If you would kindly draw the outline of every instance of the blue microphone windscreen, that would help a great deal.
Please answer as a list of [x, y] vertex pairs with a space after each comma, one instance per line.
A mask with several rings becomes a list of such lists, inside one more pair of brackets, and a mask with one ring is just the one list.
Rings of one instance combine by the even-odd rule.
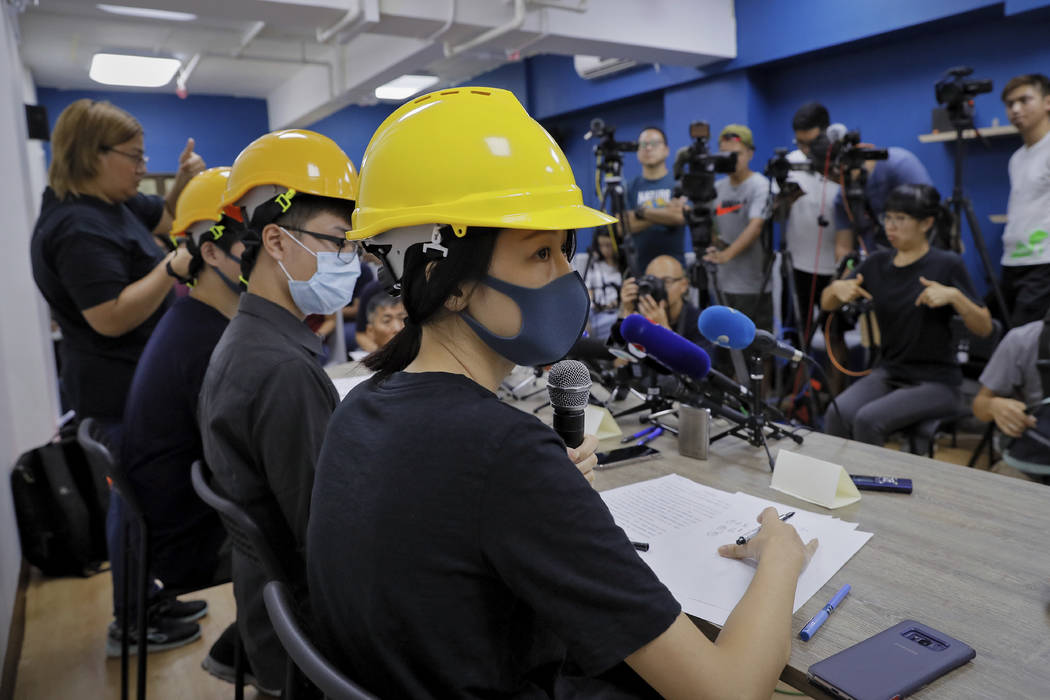
[[674, 372], [699, 380], [704, 378], [710, 370], [711, 358], [704, 349], [664, 327], [651, 322], [639, 314], [631, 314], [621, 323], [620, 332], [626, 342], [640, 346], [648, 356]]
[[700, 314], [698, 325], [701, 334], [710, 341], [722, 347], [734, 349], [742, 349], [750, 346], [755, 336], [756, 328], [754, 322], [743, 313], [730, 307], [717, 305], [708, 307]]

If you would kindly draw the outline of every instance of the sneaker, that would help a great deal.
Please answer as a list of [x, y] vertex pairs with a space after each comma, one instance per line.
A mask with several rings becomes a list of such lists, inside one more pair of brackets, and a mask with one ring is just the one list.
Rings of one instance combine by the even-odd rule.
[[[210, 674], [229, 683], [235, 683], [236, 679], [235, 659], [238, 636], [235, 622], [226, 628], [221, 636], [213, 645], [209, 653], [202, 662], [201, 667]], [[271, 689], [263, 687], [250, 671], [250, 667], [245, 668], [245, 684], [255, 687], [259, 693], [273, 697], [280, 697], [282, 692], [278, 689]]]
[[160, 599], [149, 606], [150, 619], [157, 616], [173, 621], [183, 623], [193, 622], [207, 615], [209, 610], [207, 601], [197, 600], [181, 601], [174, 597]]
[[[200, 626], [195, 623], [183, 623], [161, 617], [151, 617], [147, 627], [147, 652], [150, 653], [179, 647], [197, 640], [201, 635]], [[121, 628], [116, 620], [109, 625], [106, 644], [106, 656], [113, 658], [121, 656]], [[133, 625], [129, 632], [130, 637], [129, 652], [134, 655], [138, 650], [137, 637], [137, 628]]]

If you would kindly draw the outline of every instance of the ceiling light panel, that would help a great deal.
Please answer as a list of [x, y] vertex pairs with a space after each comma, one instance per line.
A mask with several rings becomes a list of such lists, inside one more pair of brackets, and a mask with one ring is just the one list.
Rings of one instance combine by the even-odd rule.
[[160, 87], [166, 85], [171, 81], [181, 64], [179, 59], [107, 53], [96, 53], [92, 59], [88, 77], [95, 81], [107, 85], [138, 87]]

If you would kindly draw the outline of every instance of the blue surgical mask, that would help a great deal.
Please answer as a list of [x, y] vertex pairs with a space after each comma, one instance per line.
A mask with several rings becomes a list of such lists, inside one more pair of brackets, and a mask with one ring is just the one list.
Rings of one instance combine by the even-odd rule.
[[344, 262], [339, 259], [338, 253], [329, 251], [315, 252], [311, 250], [283, 228], [279, 227], [285, 234], [317, 259], [317, 270], [308, 281], [299, 281], [292, 278], [280, 260], [278, 264], [288, 279], [289, 291], [294, 302], [301, 312], [308, 315], [315, 314], [327, 315], [334, 313], [347, 305], [351, 301], [354, 289], [361, 272], [360, 259], [356, 254], [350, 262]]
[[505, 337], [494, 334], [465, 311], [460, 314], [479, 337], [497, 353], [520, 366], [542, 366], [561, 360], [578, 340], [587, 323], [590, 301], [585, 284], [577, 272], [564, 275], [540, 288], [521, 287], [490, 276], [484, 278], [483, 283], [513, 300], [519, 307], [521, 315], [521, 328], [515, 336]]

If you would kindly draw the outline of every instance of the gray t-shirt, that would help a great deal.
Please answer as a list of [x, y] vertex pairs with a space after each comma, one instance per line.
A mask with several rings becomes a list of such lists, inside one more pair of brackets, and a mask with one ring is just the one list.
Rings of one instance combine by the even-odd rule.
[[[820, 275], [832, 275], [835, 271], [835, 231], [830, 222], [834, 204], [841, 186], [819, 173], [806, 171], [790, 171], [788, 180], [799, 184], [805, 194], [792, 204], [786, 227], [786, 245], [792, 256], [795, 269]], [[805, 155], [797, 148], [786, 156], [790, 162], [797, 163], [806, 161]], [[818, 221], [822, 213], [829, 221], [821, 232]]]
[[1044, 322], [1040, 320], [1028, 323], [1009, 331], [997, 347], [979, 378], [979, 382], [997, 395], [1017, 399], [1029, 405], [1042, 399], [1043, 393], [1040, 378], [1036, 364], [1038, 356], [1038, 345]]
[[1001, 264], [1007, 266], [1050, 264], [1050, 132], [1030, 147], [1023, 146], [1012, 155], [1009, 162], [1009, 174], [1011, 186], [1007, 210], [1008, 220], [1003, 235], [1003, 251]]
[[[742, 233], [752, 219], [766, 217], [769, 198], [769, 180], [759, 173], [753, 173], [738, 186], [733, 186], [728, 177], [716, 181], [716, 223], [719, 240], [728, 245], [734, 242]], [[765, 255], [759, 238], [743, 252], [718, 268], [718, 283], [723, 292], [738, 294], [759, 294], [765, 270]]]

